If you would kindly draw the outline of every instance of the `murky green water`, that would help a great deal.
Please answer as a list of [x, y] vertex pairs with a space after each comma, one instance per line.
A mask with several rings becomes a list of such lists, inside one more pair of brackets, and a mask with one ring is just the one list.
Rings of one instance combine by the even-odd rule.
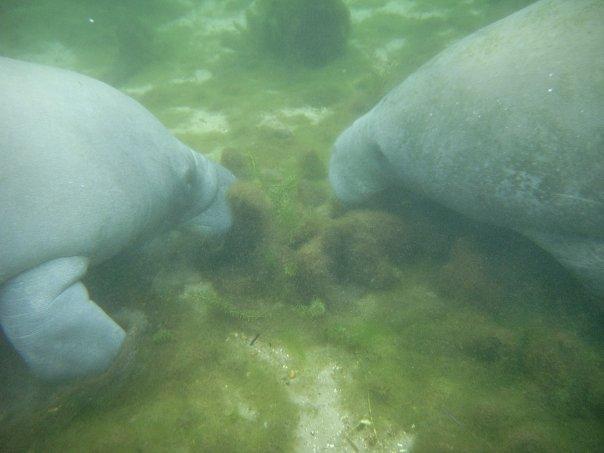
[[[99, 268], [87, 281], [94, 299], [125, 324], [137, 327], [134, 351], [122, 370], [107, 380], [56, 388], [33, 379], [5, 341], [1, 350], [0, 451], [599, 451], [604, 443], [601, 302], [586, 294], [554, 260], [517, 235], [464, 221], [451, 214], [410, 200], [388, 205], [396, 214], [364, 209], [345, 213], [333, 198], [325, 174], [330, 149], [339, 133], [418, 67], [453, 41], [532, 2], [519, 0], [416, 1], [348, 0], [350, 32], [344, 53], [316, 64], [262, 51], [245, 24], [250, 1], [178, 0], [79, 1], [73, 0], [3, 1], [0, 5], [0, 55], [71, 69], [107, 82], [140, 101], [184, 143], [231, 168], [245, 183], [231, 194], [236, 213], [246, 222], [238, 225], [228, 244], [192, 243], [185, 234], [171, 233], [132, 257], [115, 259]], [[399, 248], [401, 234], [409, 239]]]

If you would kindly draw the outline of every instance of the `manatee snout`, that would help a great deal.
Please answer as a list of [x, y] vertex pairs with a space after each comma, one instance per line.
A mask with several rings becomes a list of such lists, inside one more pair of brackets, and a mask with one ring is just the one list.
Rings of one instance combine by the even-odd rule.
[[202, 212], [192, 219], [185, 223], [184, 228], [204, 237], [215, 237], [225, 235], [230, 229], [233, 222], [231, 209], [227, 199], [228, 191], [236, 179], [234, 175], [229, 170], [218, 164], [214, 164], [216, 179], [216, 187], [214, 197], [210, 203]]
[[366, 117], [362, 117], [339, 136], [333, 148], [329, 166], [329, 181], [337, 197], [346, 204], [353, 204], [362, 203], [374, 195], [392, 186], [395, 182], [393, 175], [392, 167], [377, 141], [371, 136], [369, 128], [366, 124]]

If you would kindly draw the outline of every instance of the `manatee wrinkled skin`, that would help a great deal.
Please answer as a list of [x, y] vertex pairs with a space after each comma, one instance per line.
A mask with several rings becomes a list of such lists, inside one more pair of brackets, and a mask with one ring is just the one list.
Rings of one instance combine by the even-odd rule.
[[388, 187], [402, 187], [420, 194], [476, 220], [510, 228], [525, 235], [547, 250], [597, 294], [604, 294], [604, 59], [601, 54], [604, 43], [604, 2], [597, 0], [542, 0], [478, 31], [454, 44], [428, 62], [387, 95], [369, 112], [357, 120], [336, 141], [330, 163], [330, 181], [338, 197], [348, 203], [360, 202]]
[[81, 279], [90, 267], [167, 229], [183, 223], [206, 234], [226, 232], [232, 218], [226, 200], [226, 191], [234, 178], [228, 171], [189, 149], [170, 134], [155, 117], [135, 101], [103, 83], [76, 73], [0, 57], [0, 298], [0, 324], [5, 334], [20, 355], [36, 374], [47, 379], [70, 379], [99, 374], [108, 368], [120, 350], [126, 332], [90, 299]]

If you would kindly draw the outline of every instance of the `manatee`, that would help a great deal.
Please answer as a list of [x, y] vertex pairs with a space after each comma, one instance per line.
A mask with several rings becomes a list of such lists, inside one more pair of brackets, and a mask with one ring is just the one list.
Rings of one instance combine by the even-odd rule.
[[547, 251], [598, 295], [604, 294], [604, 89], [604, 3], [600, 0], [541, 0], [456, 42], [426, 63], [383, 98], [375, 107], [358, 119], [336, 139], [330, 162], [329, 178], [336, 195], [346, 203], [362, 202], [386, 189], [414, 192], [475, 220], [511, 229], [526, 236]]
[[157, 119], [137, 102], [100, 81], [69, 71], [0, 57], [0, 251], [0, 324], [6, 337], [35, 374], [45, 379], [64, 380], [94, 376], [108, 369], [119, 352], [125, 337], [125, 331], [91, 300], [81, 280], [89, 268], [178, 224], [184, 224], [207, 235], [224, 233], [231, 225], [231, 215], [225, 194], [234, 178], [226, 169], [206, 159], [173, 137]]

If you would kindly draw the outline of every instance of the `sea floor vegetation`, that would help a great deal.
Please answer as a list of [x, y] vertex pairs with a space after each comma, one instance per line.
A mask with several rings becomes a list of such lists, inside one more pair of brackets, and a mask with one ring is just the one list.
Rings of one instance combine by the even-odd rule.
[[503, 452], [600, 451], [604, 442], [604, 375], [601, 301], [588, 294], [547, 254], [515, 234], [470, 222], [414, 196], [390, 195], [351, 210], [337, 203], [325, 178], [330, 148], [339, 132], [378, 101], [390, 89], [451, 42], [530, 3], [526, 0], [420, 1], [344, 0], [350, 12], [350, 35], [346, 52], [322, 66], [289, 65], [251, 45], [246, 22], [247, 1], [143, 0], [119, 3], [87, 0], [42, 0], [34, 3], [9, 0], [0, 4], [0, 54], [72, 69], [111, 83], [146, 106], [185, 143], [231, 169], [240, 179], [229, 195], [236, 220], [232, 232], [222, 239], [202, 242], [180, 231], [170, 232], [134, 255], [116, 258], [98, 268], [86, 282], [93, 298], [129, 330], [128, 352], [107, 376], [77, 385], [52, 386], [33, 379], [5, 340], [0, 346], [0, 451], [170, 451], [275, 452], [292, 451]]

